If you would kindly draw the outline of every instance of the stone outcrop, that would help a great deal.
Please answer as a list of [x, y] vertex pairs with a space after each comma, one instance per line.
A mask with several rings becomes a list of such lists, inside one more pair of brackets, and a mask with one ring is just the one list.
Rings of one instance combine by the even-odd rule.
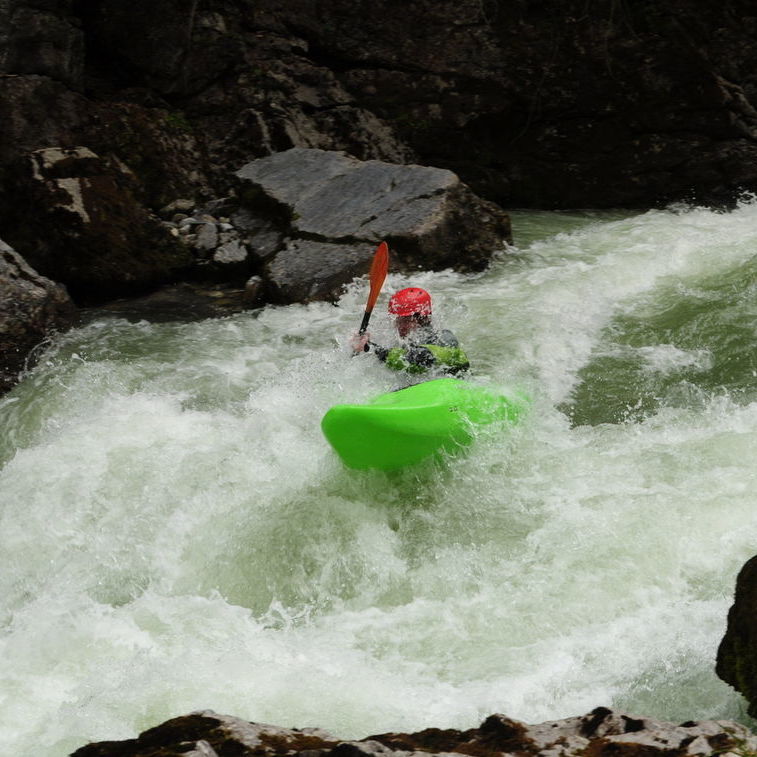
[[733, 606], [729, 609], [726, 633], [719, 646], [717, 654], [716, 672], [719, 677], [742, 694], [749, 703], [748, 713], [753, 717], [757, 717], [757, 555], [744, 564], [737, 578]]
[[296, 730], [254, 723], [208, 711], [200, 712], [170, 720], [128, 741], [94, 743], [78, 749], [71, 757], [178, 757], [183, 754], [201, 757], [220, 757], [224, 755], [271, 757], [282, 755], [299, 755], [307, 757], [420, 757], [427, 754], [488, 756], [505, 755], [556, 757], [681, 757], [688, 755], [739, 754], [752, 753], [757, 747], [757, 738], [743, 726], [729, 721], [690, 721], [679, 725], [629, 716], [602, 707], [584, 716], [530, 725], [499, 715], [491, 715], [478, 728], [465, 731], [431, 728], [413, 734], [387, 733], [356, 741], [343, 741], [319, 729]]
[[387, 3], [358, 4], [340, 0], [320, 6], [301, 0], [278, 12], [270, 10], [280, 28], [293, 28], [308, 42], [310, 58], [339, 69], [339, 81], [358, 103], [393, 125], [397, 134], [425, 163], [455, 170], [476, 192], [507, 206], [568, 207], [638, 206], [694, 197], [704, 200], [728, 197], [741, 188], [755, 185], [752, 164], [755, 149], [754, 33], [757, 23], [754, 6], [744, 1], [715, 6], [702, 0], [667, 0], [655, 3], [555, 1], [535, 3], [468, 0], [454, 3], [418, 2], [398, 12]]
[[[266, 260], [265, 273], [276, 299], [285, 303], [333, 296], [340, 286], [366, 271], [377, 243], [384, 239], [390, 246], [395, 268], [479, 270], [487, 265], [495, 251], [511, 238], [509, 218], [500, 208], [475, 196], [451, 171], [421, 166], [401, 166], [378, 161], [359, 161], [341, 152], [294, 148], [247, 164], [235, 174], [241, 181], [240, 196], [247, 205], [278, 220], [284, 232], [283, 248]], [[253, 246], [257, 235], [250, 234]]]
[[[190, 199], [176, 199], [160, 210], [163, 228], [190, 250], [194, 260], [189, 274], [192, 281], [232, 286], [245, 293], [236, 301], [249, 307], [267, 302], [288, 303], [338, 298], [344, 285], [367, 272], [379, 241], [385, 240], [390, 244], [393, 270], [440, 269], [481, 270], [511, 236], [509, 217], [501, 208], [477, 197], [450, 171], [414, 165], [404, 166], [377, 161], [360, 161], [343, 153], [305, 148], [294, 148], [249, 163], [236, 173], [237, 185], [233, 195], [197, 205]], [[186, 290], [178, 298], [174, 287], [171, 301], [180, 302]]]
[[0, 393], [10, 388], [16, 381], [19, 373], [27, 363], [28, 353], [37, 346], [53, 331], [67, 329], [75, 320], [77, 311], [64, 288], [41, 276], [26, 263], [10, 246], [0, 239]]
[[122, 294], [141, 291], [171, 281], [190, 266], [192, 259], [186, 248], [170, 235], [134, 196], [134, 180], [128, 169], [116, 160], [105, 161], [86, 147], [67, 149], [49, 148], [32, 152], [16, 172], [15, 192], [17, 200], [27, 211], [26, 222], [9, 231], [9, 241], [18, 249], [22, 249], [27, 262], [42, 274], [65, 285], [77, 301], [84, 303], [99, 302]]

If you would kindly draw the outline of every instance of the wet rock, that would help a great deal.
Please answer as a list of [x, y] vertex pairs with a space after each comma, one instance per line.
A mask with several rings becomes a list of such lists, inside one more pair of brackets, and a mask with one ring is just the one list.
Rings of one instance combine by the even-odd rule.
[[738, 575], [736, 582], [734, 601], [729, 611], [726, 632], [719, 646], [717, 654], [716, 672], [719, 677], [742, 694], [749, 703], [748, 713], [753, 717], [757, 717], [757, 555], [744, 565]]
[[233, 213], [230, 220], [233, 226], [245, 237], [252, 254], [256, 259], [262, 262], [268, 259], [283, 247], [285, 236], [284, 230], [275, 220], [262, 213], [256, 213], [247, 208], [242, 207]]
[[479, 728], [466, 731], [427, 729], [415, 734], [383, 734], [372, 738], [399, 751], [417, 750], [434, 753], [447, 752], [479, 755], [500, 753], [524, 755], [579, 756], [589, 755], [641, 757], [680, 755], [713, 754], [733, 748], [752, 748], [746, 745], [757, 744], [757, 737], [745, 727], [730, 721], [691, 721], [680, 725], [644, 718], [637, 718], [605, 708], [598, 708], [587, 715], [533, 725], [528, 725], [499, 714], [488, 717]]
[[209, 282], [186, 282], [163, 287], [147, 295], [114, 300], [91, 310], [84, 310], [84, 317], [97, 316], [109, 314], [135, 322], [144, 320], [157, 323], [178, 321], [185, 322], [228, 316], [262, 304], [261, 300], [249, 299], [244, 288]]
[[26, 364], [30, 352], [52, 332], [66, 329], [73, 324], [77, 316], [76, 308], [63, 287], [41, 276], [34, 270], [8, 245], [0, 239], [0, 393], [7, 391], [16, 383], [19, 373]]
[[213, 749], [216, 754], [272, 756], [286, 753], [290, 750], [299, 751], [328, 749], [336, 744], [329, 734], [318, 729], [295, 730], [248, 722], [234, 717], [217, 714], [211, 711], [203, 711], [170, 720], [141, 734], [138, 738], [120, 742], [103, 742], [86, 746], [73, 753], [72, 757], [109, 757], [117, 755], [121, 757], [170, 757], [186, 754], [190, 749], [201, 750]]
[[678, 757], [729, 753], [746, 754], [757, 748], [757, 738], [743, 726], [729, 721], [688, 722], [681, 725], [631, 717], [602, 707], [584, 716], [529, 726], [501, 715], [492, 715], [478, 728], [465, 731], [431, 728], [413, 734], [389, 733], [352, 741], [341, 741], [328, 733], [317, 729], [294, 730], [252, 723], [206, 711], [171, 720], [128, 741], [91, 744], [76, 751], [71, 757], [174, 757], [188, 753], [272, 757], [284, 754], [305, 757], [419, 757], [430, 754], [492, 756], [514, 754], [524, 757], [649, 757]]
[[160, 215], [166, 219], [171, 218], [176, 214], [180, 214], [184, 217], [194, 209], [195, 205], [195, 200], [179, 198], [171, 202], [160, 210]]
[[329, 299], [337, 296], [342, 286], [368, 271], [376, 246], [367, 244], [335, 244], [305, 240], [292, 240], [273, 259], [266, 267], [266, 277], [272, 289], [272, 297], [276, 302], [287, 303]]
[[198, 250], [205, 251], [213, 250], [218, 246], [219, 240], [218, 230], [215, 223], [206, 223], [201, 224], [198, 228], [195, 245]]
[[32, 266], [44, 275], [66, 285], [75, 301], [87, 304], [130, 293], [137, 293], [170, 281], [188, 268], [192, 261], [191, 253], [135, 199], [133, 178], [121, 166], [102, 159], [87, 147], [67, 148], [50, 148], [33, 152], [18, 168], [16, 190], [18, 202], [34, 210], [34, 224], [19, 225], [9, 233], [10, 240]]
[[[268, 266], [269, 274], [284, 301], [294, 301], [295, 293], [309, 292], [308, 299], [331, 295], [327, 282], [347, 281], [365, 260], [365, 250], [383, 239], [391, 245], [394, 264], [409, 268], [481, 270], [510, 237], [509, 217], [501, 208], [477, 198], [451, 171], [421, 166], [402, 166], [376, 161], [359, 161], [340, 152], [295, 148], [245, 165], [236, 175], [244, 182], [240, 193], [249, 206], [265, 209], [288, 225], [287, 236], [291, 240]], [[342, 276], [336, 276], [340, 247], [345, 254]], [[319, 255], [325, 272], [318, 275]]]
[[246, 283], [244, 289], [243, 300], [246, 306], [251, 307], [255, 307], [261, 305], [265, 300], [265, 283], [261, 276], [251, 276]]

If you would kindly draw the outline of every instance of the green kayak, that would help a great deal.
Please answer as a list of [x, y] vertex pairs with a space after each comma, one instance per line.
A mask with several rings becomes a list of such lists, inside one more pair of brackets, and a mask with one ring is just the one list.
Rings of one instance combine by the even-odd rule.
[[522, 397], [509, 398], [462, 380], [442, 378], [414, 385], [404, 389], [380, 395], [362, 405], [336, 405], [328, 410], [321, 423], [324, 436], [349, 468], [392, 470], [411, 465], [440, 452], [453, 453], [471, 442], [475, 435], [475, 427], [499, 421], [516, 422], [524, 410], [525, 402]]

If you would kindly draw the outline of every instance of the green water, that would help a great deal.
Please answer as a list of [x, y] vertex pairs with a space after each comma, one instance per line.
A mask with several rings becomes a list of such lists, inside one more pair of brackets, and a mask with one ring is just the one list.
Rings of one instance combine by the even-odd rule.
[[757, 544], [755, 364], [757, 205], [748, 203], [727, 214], [698, 209], [629, 213], [514, 213], [515, 243], [483, 274], [467, 276], [446, 272], [389, 277], [371, 326], [377, 340], [389, 339], [391, 324], [381, 312], [391, 290], [413, 283], [433, 292], [437, 324], [454, 329], [472, 360], [476, 383], [533, 397], [532, 413], [510, 434], [485, 430], [466, 456], [392, 475], [345, 470], [322, 439], [319, 419], [333, 403], [361, 401], [386, 390], [395, 379], [368, 354], [351, 360], [347, 344], [365, 306], [366, 282], [352, 284], [338, 303], [266, 309], [212, 321], [155, 324], [102, 317], [54, 341], [22, 384], [0, 400], [0, 530], [2, 534], [0, 736], [11, 754], [61, 755], [91, 740], [127, 738], [171, 716], [205, 708], [284, 726], [322, 726], [342, 738], [431, 726], [468, 728], [495, 711], [532, 723], [582, 713], [602, 704], [661, 719], [735, 718], [747, 723], [743, 701], [712, 671], [737, 573]]

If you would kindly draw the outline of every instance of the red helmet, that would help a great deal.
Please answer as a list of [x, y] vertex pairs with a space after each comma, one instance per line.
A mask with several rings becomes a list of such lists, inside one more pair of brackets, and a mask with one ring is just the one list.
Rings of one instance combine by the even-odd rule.
[[415, 287], [409, 287], [395, 293], [390, 299], [388, 307], [388, 312], [393, 315], [400, 316], [422, 315], [426, 316], [431, 315], [432, 310], [431, 305], [431, 296], [426, 290]]

